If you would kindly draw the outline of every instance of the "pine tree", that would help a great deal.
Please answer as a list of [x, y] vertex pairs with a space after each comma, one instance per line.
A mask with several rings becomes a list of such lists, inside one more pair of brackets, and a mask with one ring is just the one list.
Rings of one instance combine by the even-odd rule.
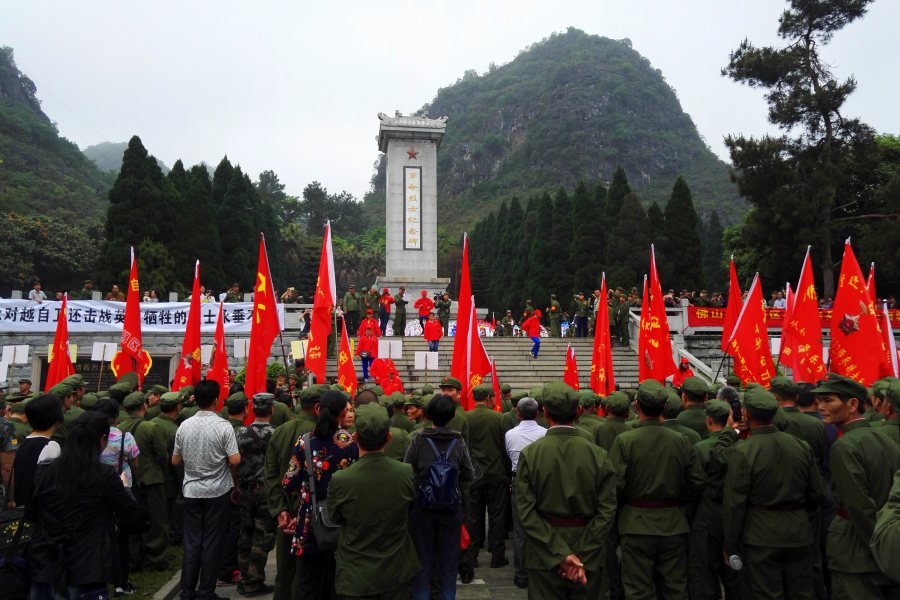
[[637, 195], [631, 192], [623, 200], [621, 210], [614, 220], [615, 224], [610, 233], [607, 255], [607, 273], [609, 286], [628, 288], [635, 286], [641, 289], [643, 275], [648, 273], [650, 257], [650, 241], [647, 231], [648, 226], [646, 214]]
[[175, 259], [176, 280], [189, 292], [193, 276], [193, 270], [196, 259], [200, 261], [201, 283], [210, 290], [216, 291], [233, 282], [226, 280], [222, 267], [222, 247], [216, 220], [209, 217], [215, 213], [211, 193], [211, 183], [205, 165], [198, 164], [185, 174], [185, 180], [189, 186], [183, 198], [175, 228], [176, 235], [169, 242], [170, 251]]
[[605, 188], [599, 184], [594, 195], [590, 194], [582, 179], [574, 190], [572, 212], [573, 230], [569, 261], [569, 268], [573, 274], [573, 294], [582, 291], [589, 295], [595, 287], [598, 277], [601, 272], [605, 246], [605, 237], [601, 224], [600, 205], [597, 198], [601, 190], [605, 201]]
[[522, 224], [514, 240], [515, 250], [511, 271], [510, 282], [504, 293], [504, 309], [512, 310], [517, 322], [520, 322], [526, 294], [525, 288], [530, 268], [530, 262], [529, 257], [532, 241], [537, 234], [540, 220], [535, 209], [524, 215]]
[[503, 201], [497, 213], [492, 235], [489, 241], [490, 250], [488, 255], [489, 259], [488, 265], [490, 266], [490, 271], [496, 272], [500, 265], [498, 264], [499, 258], [499, 243], [504, 231], [508, 217], [508, 209], [505, 201]]
[[665, 227], [668, 239], [664, 247], [666, 270], [661, 273], [661, 278], [665, 273], [669, 286], [675, 289], [699, 290], [705, 287], [702, 265], [703, 254], [701, 240], [698, 229], [699, 219], [693, 205], [690, 189], [684, 179], [679, 176], [674, 185], [671, 196], [665, 207]]
[[[223, 198], [223, 203], [218, 213], [219, 234], [222, 246], [223, 270], [229, 283], [237, 283], [246, 291], [255, 283], [259, 243], [259, 230], [252, 230], [253, 222], [252, 208], [246, 181], [240, 167], [233, 169], [233, 175]], [[213, 193], [215, 193], [215, 178], [214, 176]]]
[[609, 229], [615, 225], [614, 220], [619, 214], [621, 210], [625, 196], [632, 192], [624, 169], [620, 166], [615, 171], [607, 193], [606, 214]]
[[652, 243], [656, 244], [658, 239], [665, 236], [665, 218], [663, 212], [658, 203], [659, 202], [654, 201], [647, 210], [648, 226], [648, 234]]
[[[551, 266], [551, 275], [546, 284], [546, 288], [551, 294], [555, 294], [560, 298], [566, 298], [574, 285], [574, 271], [569, 261], [572, 244], [573, 229], [572, 220], [572, 203], [564, 187], [560, 186], [556, 193], [553, 210], [553, 216], [549, 233], [549, 254], [546, 258], [547, 264]], [[548, 302], [544, 307], [549, 307], [549, 297]]]
[[[524, 289], [526, 299], [532, 300], [532, 307], [539, 308], [549, 304], [551, 292], [548, 287], [555, 275], [554, 270], [558, 268], [552, 246], [554, 242], [546, 229], [532, 236], [528, 255], [529, 267]], [[553, 202], [549, 193], [545, 192], [537, 204], [537, 208], [534, 212], [529, 214], [528, 220], [533, 216], [537, 218], [537, 223], [541, 223], [545, 227], [549, 224], [553, 224], [555, 219]]]
[[713, 211], [710, 216], [709, 222], [706, 228], [706, 241], [703, 251], [703, 269], [707, 284], [711, 288], [710, 292], [719, 291], [724, 291], [728, 284], [729, 272], [726, 266], [723, 245], [723, 237], [724, 231], [717, 212]]
[[287, 282], [287, 265], [284, 255], [284, 249], [280, 231], [273, 206], [261, 199], [259, 191], [248, 175], [244, 174], [245, 183], [254, 215], [254, 223], [257, 232], [262, 232], [265, 236], [267, 253], [274, 289], [282, 292], [289, 286]]
[[182, 160], [178, 159], [166, 177], [173, 185], [179, 194], [184, 197], [190, 187], [191, 183], [189, 176], [184, 168]]
[[220, 162], [214, 172], [212, 186], [212, 196], [215, 207], [222, 206], [226, 192], [231, 181], [234, 169], [226, 155]]
[[478, 308], [490, 308], [492, 301], [489, 289], [489, 283], [488, 274], [483, 259], [479, 257], [475, 257], [470, 263], [470, 282], [472, 293], [475, 298], [475, 303]]
[[513, 197], [510, 205], [508, 217], [499, 243], [498, 258], [499, 265], [497, 269], [499, 274], [498, 281], [494, 288], [493, 297], [497, 305], [497, 310], [505, 315], [506, 309], [513, 309], [512, 305], [507, 304], [510, 300], [509, 291], [512, 284], [513, 274], [522, 258], [517, 253], [524, 216], [518, 197]]

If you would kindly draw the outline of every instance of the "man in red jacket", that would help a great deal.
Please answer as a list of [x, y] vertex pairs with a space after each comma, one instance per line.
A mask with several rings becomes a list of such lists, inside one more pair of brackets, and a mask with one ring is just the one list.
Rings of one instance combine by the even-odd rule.
[[378, 322], [373, 318], [373, 309], [368, 309], [366, 312], [366, 317], [360, 325], [358, 334], [361, 339], [367, 329], [371, 329], [376, 337], [381, 337], [383, 334]]
[[537, 359], [540, 346], [540, 335], [541, 327], [540, 323], [541, 311], [536, 309], [520, 326], [525, 333], [534, 343], [531, 353], [532, 358], [536, 360]]
[[399, 392], [403, 393], [403, 384], [398, 372], [392, 361], [388, 360], [386, 364], [388, 371], [387, 377], [383, 379], [380, 383], [384, 391], [384, 396], [389, 396], [395, 392]]
[[443, 335], [443, 328], [433, 313], [429, 313], [429, 317], [424, 326], [424, 336], [430, 352], [437, 352], [438, 350], [440, 340]]
[[391, 305], [394, 304], [394, 299], [390, 294], [388, 288], [384, 288], [381, 296], [379, 300], [379, 317], [381, 330], [385, 332], [387, 331], [387, 327], [391, 312]]
[[425, 322], [428, 318], [431, 311], [434, 307], [434, 303], [427, 295], [427, 291], [422, 290], [421, 295], [423, 296], [414, 303], [414, 307], [418, 309], [418, 318], [424, 334], [424, 328]]
[[369, 380], [369, 367], [374, 359], [378, 357], [378, 338], [373, 335], [373, 330], [370, 326], [365, 329], [359, 340], [356, 350], [356, 356], [361, 358], [364, 380]]

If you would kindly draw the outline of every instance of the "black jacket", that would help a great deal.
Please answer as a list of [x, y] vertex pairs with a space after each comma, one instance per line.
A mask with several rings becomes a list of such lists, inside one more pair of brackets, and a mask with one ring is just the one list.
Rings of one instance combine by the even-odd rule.
[[438, 459], [427, 440], [431, 439], [440, 452], [445, 452], [453, 440], [457, 441], [448, 459], [453, 463], [459, 468], [457, 479], [462, 497], [464, 512], [467, 512], [468, 498], [468, 485], [462, 485], [470, 483], [474, 480], [474, 472], [469, 452], [461, 433], [453, 429], [442, 427], [433, 428], [427, 427], [418, 431], [411, 437], [404, 461], [412, 465], [416, 477], [417, 487], [427, 481], [430, 467], [433, 462]]
[[129, 489], [124, 487], [112, 465], [101, 465], [92, 473], [88, 469], [80, 492], [75, 497], [66, 499], [47, 476], [52, 464], [39, 468], [34, 482], [35, 496], [26, 506], [25, 521], [36, 522], [36, 529], [26, 552], [28, 571], [33, 582], [60, 584], [68, 586], [112, 582], [116, 560], [114, 541], [116, 518], [137, 528], [141, 523], [138, 504]]

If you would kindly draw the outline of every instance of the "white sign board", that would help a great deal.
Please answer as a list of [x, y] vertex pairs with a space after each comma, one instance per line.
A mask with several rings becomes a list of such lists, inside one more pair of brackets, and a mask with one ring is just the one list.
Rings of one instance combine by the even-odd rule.
[[112, 361], [117, 350], [117, 343], [112, 343], [94, 342], [92, 348], [91, 361]]
[[210, 345], [201, 345], [201, 364], [209, 364], [212, 356], [214, 345], [208, 344]]
[[5, 382], [10, 375], [10, 365], [4, 362], [0, 362], [0, 382]]
[[303, 340], [299, 341], [291, 341], [291, 351], [292, 357], [295, 361], [305, 359], [307, 346], [308, 346], [308, 340]]
[[8, 346], [3, 346], [2, 357], [1, 362], [11, 364], [28, 364], [29, 345], [10, 345]]
[[414, 368], [417, 370], [438, 370], [438, 353], [434, 352], [416, 351], [414, 354]]
[[250, 339], [234, 339], [234, 349], [233, 358], [247, 358], [249, 350]]

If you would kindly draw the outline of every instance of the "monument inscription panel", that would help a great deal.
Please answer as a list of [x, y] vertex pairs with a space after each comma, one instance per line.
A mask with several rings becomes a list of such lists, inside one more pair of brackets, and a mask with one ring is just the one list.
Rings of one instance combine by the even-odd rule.
[[405, 211], [405, 222], [406, 232], [404, 246], [404, 250], [422, 250], [422, 232], [421, 225], [423, 221], [422, 216], [421, 189], [422, 175], [422, 167], [406, 166], [404, 170], [404, 179], [406, 192]]

